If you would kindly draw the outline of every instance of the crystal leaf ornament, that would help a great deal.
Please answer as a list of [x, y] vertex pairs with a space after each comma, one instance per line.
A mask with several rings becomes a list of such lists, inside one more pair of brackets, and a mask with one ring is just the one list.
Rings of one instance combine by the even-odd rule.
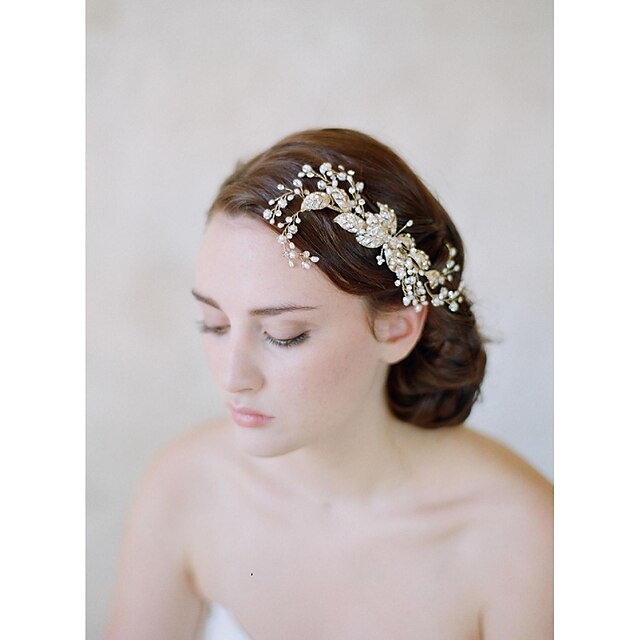
[[[340, 164], [335, 171], [330, 163], [324, 162], [317, 171], [305, 163], [290, 187], [280, 184], [276, 185], [281, 194], [268, 201], [270, 207], [264, 210], [263, 217], [281, 231], [277, 241], [283, 245], [283, 254], [291, 268], [299, 260], [303, 268], [308, 269], [320, 258], [310, 255], [309, 251], [300, 252], [292, 240], [301, 222], [301, 214], [327, 209], [339, 212], [332, 220], [347, 231], [355, 235], [355, 240], [364, 247], [381, 250], [376, 259], [379, 265], [385, 264], [396, 276], [395, 285], [402, 288], [404, 306], [412, 305], [417, 313], [431, 301], [433, 306], [447, 306], [449, 310], [455, 312], [464, 301], [462, 280], [457, 289], [450, 289], [450, 283], [461, 267], [455, 263], [456, 249], [447, 243], [449, 254], [445, 268], [441, 271], [433, 268], [429, 256], [423, 251], [417, 248], [413, 236], [402, 231], [414, 224], [411, 219], [398, 231], [396, 213], [387, 204], [377, 203], [378, 213], [366, 211], [363, 197], [364, 183], [355, 180], [354, 170], [347, 170]], [[286, 216], [284, 211], [295, 198], [302, 201], [298, 212]], [[307, 189], [302, 179], [314, 181], [315, 190]]]

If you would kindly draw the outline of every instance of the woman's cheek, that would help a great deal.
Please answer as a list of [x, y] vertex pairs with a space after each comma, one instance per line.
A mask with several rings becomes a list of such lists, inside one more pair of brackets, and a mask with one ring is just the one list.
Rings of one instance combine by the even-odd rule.
[[318, 348], [313, 350], [308, 350], [298, 362], [282, 369], [286, 377], [283, 384], [289, 391], [289, 396], [302, 406], [326, 402], [328, 389], [335, 394], [336, 377], [339, 373], [340, 366], [335, 363], [336, 355], [330, 351]]
[[358, 370], [357, 363], [353, 361], [356, 354], [353, 349], [347, 348], [329, 351], [325, 350], [312, 375], [315, 381], [317, 387], [330, 392], [332, 397], [336, 398], [350, 392], [350, 388], [357, 383], [357, 372]]

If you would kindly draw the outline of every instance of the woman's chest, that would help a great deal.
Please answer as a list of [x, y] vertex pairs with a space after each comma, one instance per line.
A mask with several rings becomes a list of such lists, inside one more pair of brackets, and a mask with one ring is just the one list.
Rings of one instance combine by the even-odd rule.
[[272, 514], [249, 514], [238, 508], [236, 514], [204, 523], [193, 546], [191, 561], [196, 585], [204, 601], [221, 603], [231, 611], [254, 640], [281, 640], [285, 638], [304, 638], [308, 640], [370, 640], [394, 638], [400, 640], [455, 639], [476, 639], [478, 626], [474, 596], [456, 540], [460, 524], [459, 519], [440, 514], [426, 522], [420, 517], [370, 521], [353, 518], [315, 518], [303, 512], [279, 519]]

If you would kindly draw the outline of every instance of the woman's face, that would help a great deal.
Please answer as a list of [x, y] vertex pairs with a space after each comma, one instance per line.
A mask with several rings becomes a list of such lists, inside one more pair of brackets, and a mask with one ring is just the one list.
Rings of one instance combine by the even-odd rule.
[[[381, 358], [380, 346], [368, 327], [363, 299], [345, 293], [336, 288], [315, 265], [308, 269], [289, 267], [275, 233], [259, 220], [244, 216], [233, 218], [218, 212], [211, 219], [206, 229], [197, 266], [194, 294], [199, 300], [203, 315], [203, 341], [210, 368], [219, 386], [225, 402], [271, 416], [272, 420], [261, 427], [233, 426], [244, 450], [257, 456], [275, 456], [333, 437], [366, 414], [366, 409], [381, 403], [387, 364]], [[307, 307], [302, 309], [277, 312], [274, 308], [286, 306]]]

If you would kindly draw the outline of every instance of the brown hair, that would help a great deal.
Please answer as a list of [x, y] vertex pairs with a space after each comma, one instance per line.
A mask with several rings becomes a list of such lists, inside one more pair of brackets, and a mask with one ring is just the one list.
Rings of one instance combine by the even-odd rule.
[[[409, 230], [419, 248], [429, 256], [435, 268], [442, 270], [448, 258], [447, 242], [457, 248], [456, 261], [464, 272], [464, 250], [460, 235], [446, 211], [412, 170], [393, 150], [366, 134], [348, 129], [329, 128], [304, 131], [290, 135], [247, 162], [239, 163], [235, 170], [224, 182], [209, 211], [207, 222], [217, 210], [229, 215], [248, 215], [258, 217], [278, 234], [280, 229], [264, 220], [263, 213], [270, 199], [277, 197], [279, 183], [290, 185], [304, 163], [316, 168], [325, 162], [355, 170], [355, 177], [365, 183], [363, 195], [367, 210], [377, 211], [376, 202], [386, 203], [396, 211], [399, 230], [410, 217], [414, 224]], [[459, 424], [466, 419], [479, 393], [486, 365], [485, 338], [479, 333], [466, 291], [464, 301], [457, 312], [450, 312], [446, 306], [430, 307], [423, 332], [411, 353], [403, 360], [390, 366], [387, 381], [387, 402], [393, 414], [404, 421], [430, 428]], [[300, 251], [308, 250], [322, 259], [311, 268], [319, 268], [341, 291], [364, 297], [371, 318], [377, 312], [402, 308], [402, 290], [394, 285], [395, 275], [391, 270], [378, 265], [371, 250], [354, 241], [354, 236], [332, 221], [333, 216], [307, 214], [298, 229], [295, 242]], [[327, 245], [339, 250], [326, 251]], [[457, 289], [458, 280], [451, 283]]]

